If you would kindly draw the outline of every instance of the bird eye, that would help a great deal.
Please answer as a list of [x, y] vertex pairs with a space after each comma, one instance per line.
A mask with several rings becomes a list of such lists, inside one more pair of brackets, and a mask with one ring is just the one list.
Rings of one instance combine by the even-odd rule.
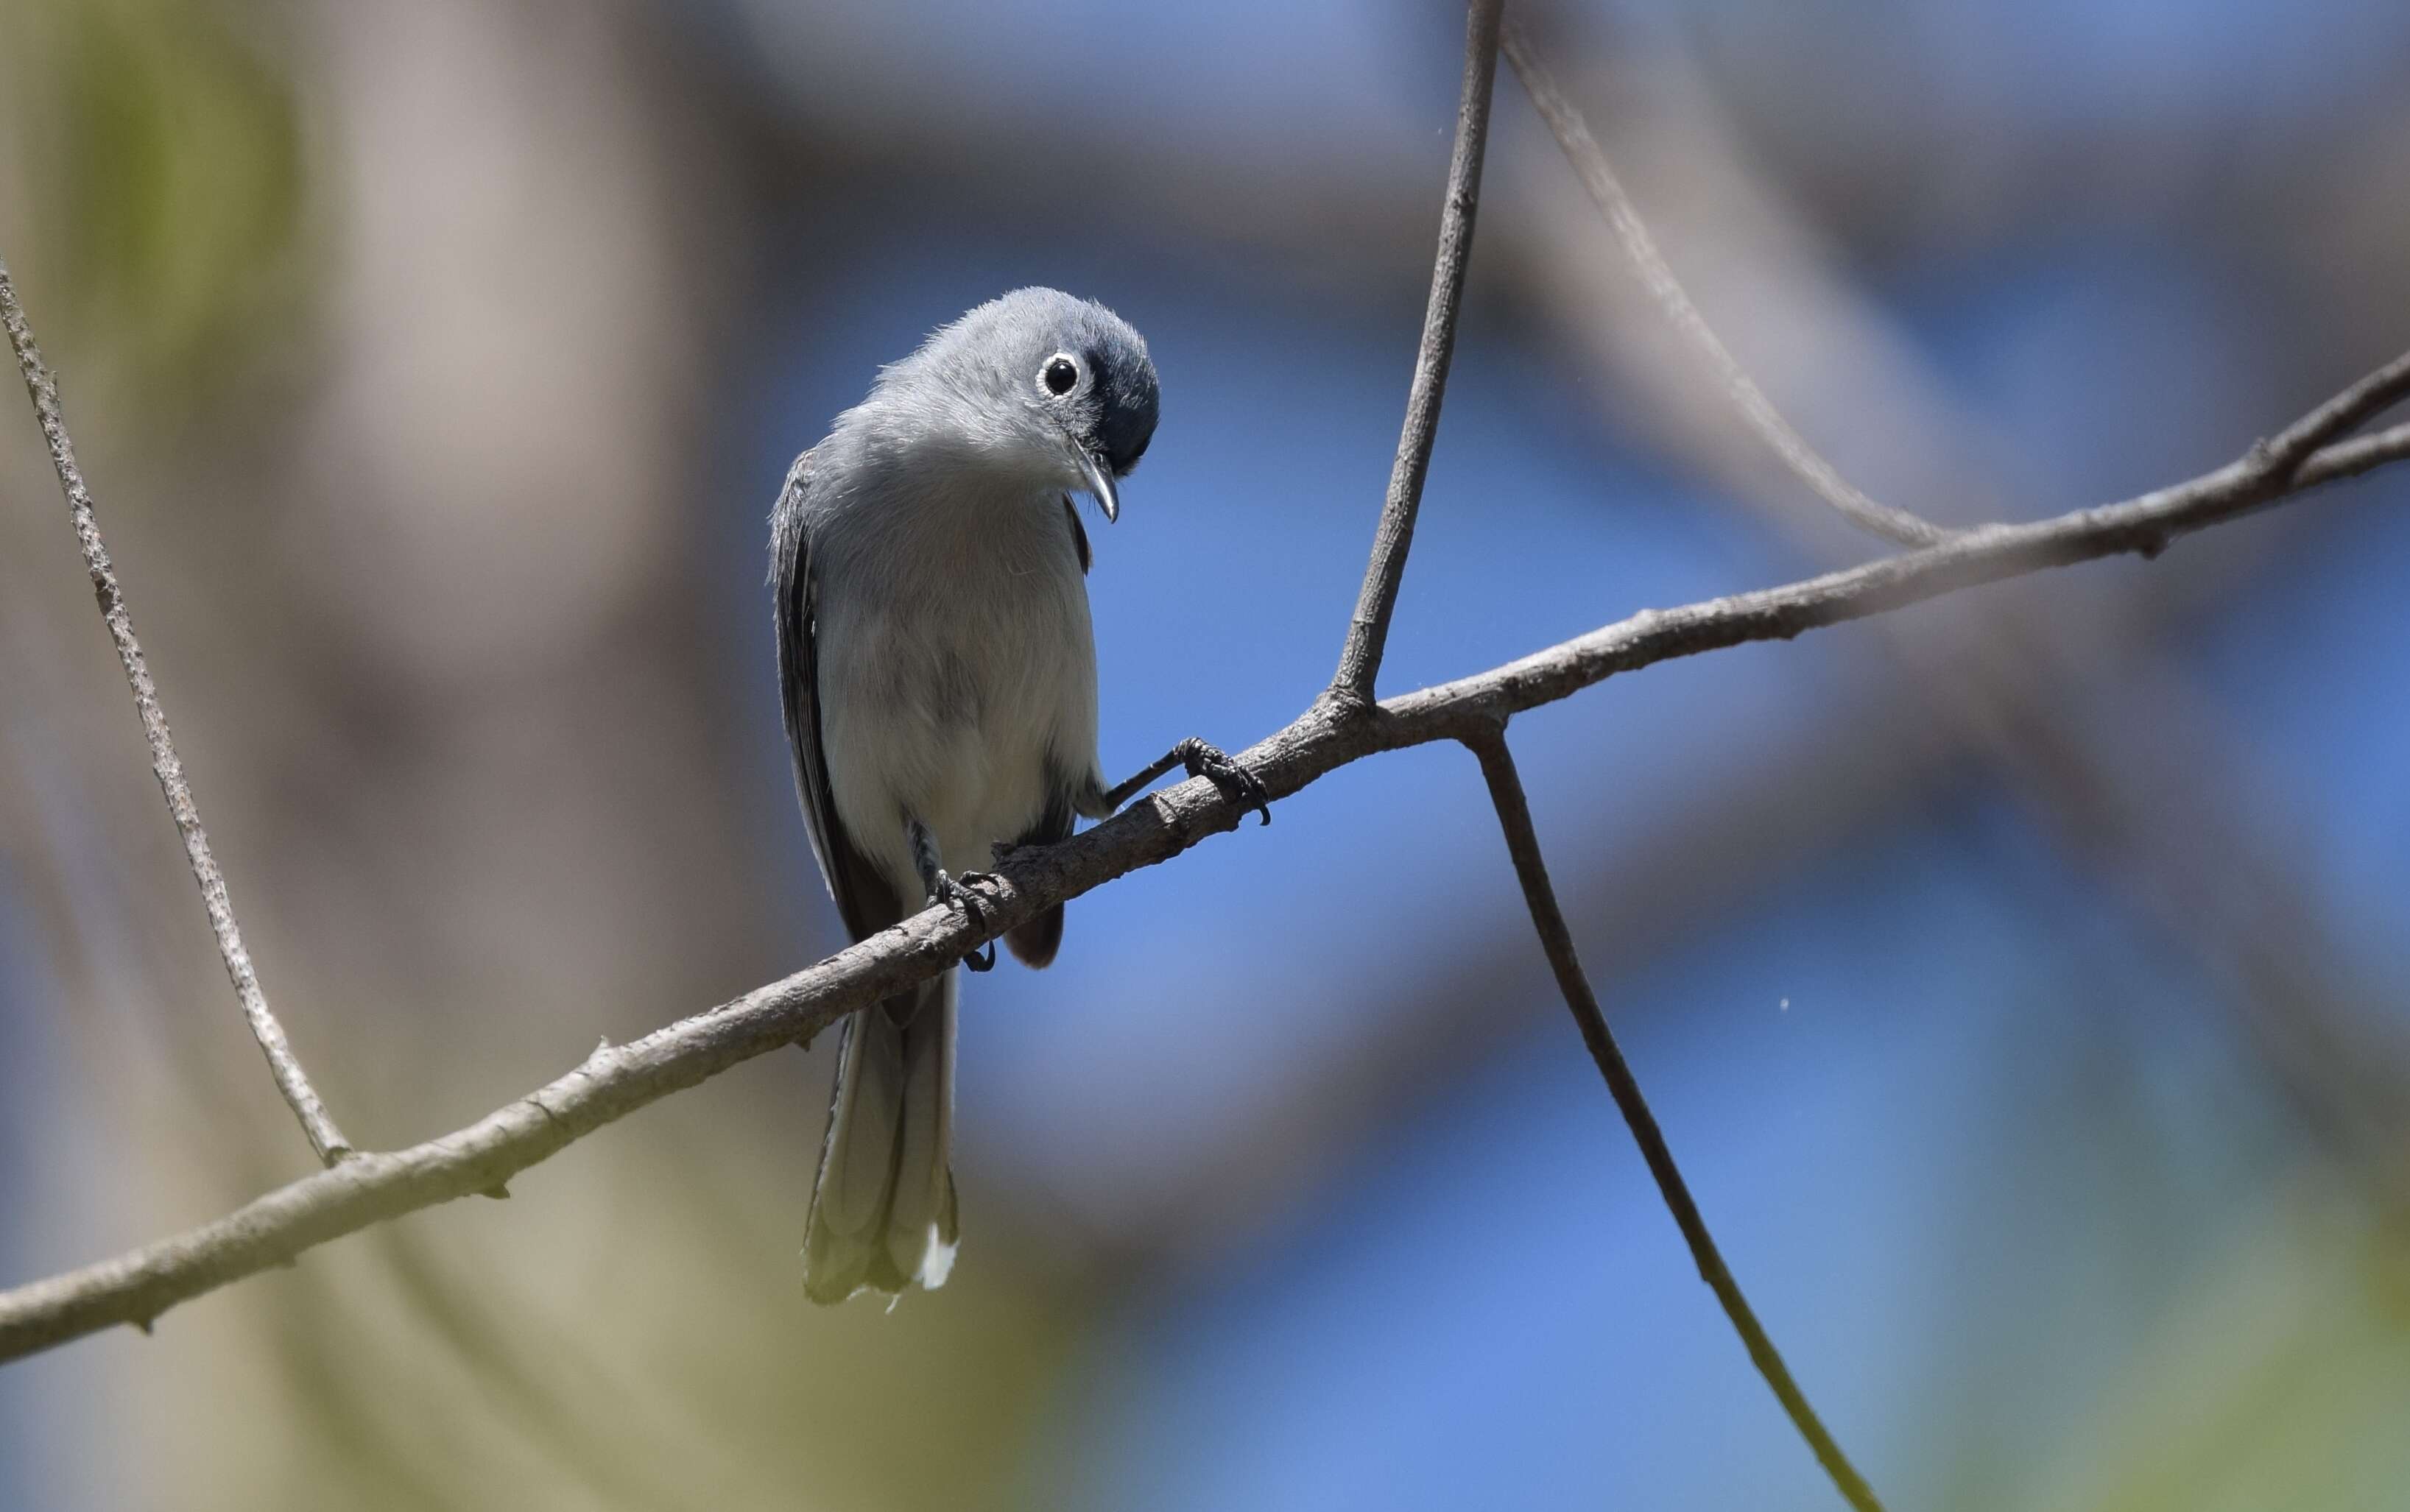
[[1067, 354], [1058, 353], [1047, 360], [1039, 375], [1039, 382], [1050, 395], [1060, 396], [1069, 393], [1079, 382], [1080, 370], [1077, 362]]

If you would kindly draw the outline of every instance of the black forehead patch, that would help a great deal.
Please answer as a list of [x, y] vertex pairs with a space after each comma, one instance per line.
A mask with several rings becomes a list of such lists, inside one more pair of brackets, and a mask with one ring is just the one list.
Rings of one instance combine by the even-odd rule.
[[1159, 417], [1157, 385], [1151, 363], [1141, 354], [1115, 349], [1118, 344], [1109, 344], [1090, 351], [1090, 365], [1096, 377], [1100, 403], [1095, 436], [1115, 473], [1124, 473], [1135, 467], [1149, 446]]

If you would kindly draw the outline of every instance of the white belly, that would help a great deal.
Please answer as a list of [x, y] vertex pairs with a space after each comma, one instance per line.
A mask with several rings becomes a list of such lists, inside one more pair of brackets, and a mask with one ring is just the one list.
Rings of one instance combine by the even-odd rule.
[[936, 835], [944, 867], [954, 874], [990, 867], [992, 845], [1019, 839], [1039, 819], [1058, 785], [1075, 783], [1094, 767], [1097, 719], [1093, 637], [1084, 585], [1058, 494], [1023, 504], [921, 511], [878, 548], [911, 552], [928, 569], [915, 578], [933, 586], [926, 597], [907, 596], [860, 571], [849, 553], [832, 552], [821, 578], [818, 647], [821, 728], [832, 798], [844, 828], [908, 903], [922, 897], [906, 828], [916, 818]]

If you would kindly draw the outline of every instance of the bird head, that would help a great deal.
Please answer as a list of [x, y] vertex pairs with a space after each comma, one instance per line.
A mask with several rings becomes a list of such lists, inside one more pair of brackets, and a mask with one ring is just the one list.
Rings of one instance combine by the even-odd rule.
[[1066, 488], [1091, 493], [1110, 521], [1119, 517], [1118, 482], [1135, 468], [1150, 443], [1158, 417], [1158, 378], [1142, 337], [1105, 307], [1050, 288], [1022, 288], [980, 306], [934, 334], [921, 351], [898, 368], [932, 374], [981, 409], [993, 444]]

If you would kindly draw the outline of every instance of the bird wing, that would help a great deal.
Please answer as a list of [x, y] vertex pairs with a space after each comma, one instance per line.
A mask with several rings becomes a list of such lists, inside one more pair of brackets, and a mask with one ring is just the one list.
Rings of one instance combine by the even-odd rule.
[[811, 567], [806, 504], [812, 483], [813, 452], [806, 451], [791, 468], [773, 513], [772, 569], [779, 682], [798, 797], [822, 875], [850, 935], [857, 940], [894, 924], [905, 915], [901, 900], [854, 842], [837, 814], [826, 769], [818, 708], [816, 626], [818, 584]]
[[1067, 494], [1063, 500], [1080, 567], [1083, 576], [1089, 573], [1092, 566], [1092, 554], [1089, 540], [1079, 517], [1076, 506]]

